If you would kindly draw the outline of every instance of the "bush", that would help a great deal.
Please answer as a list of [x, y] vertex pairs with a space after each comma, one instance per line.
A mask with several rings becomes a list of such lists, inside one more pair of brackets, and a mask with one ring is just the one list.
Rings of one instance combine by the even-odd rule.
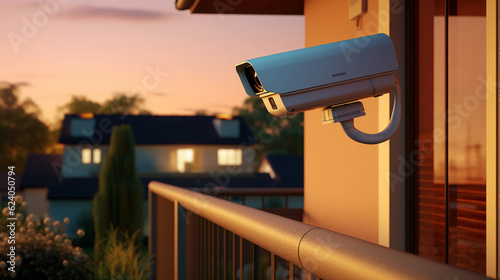
[[[10, 229], [4, 231], [3, 227], [7, 228], [5, 222], [9, 212], [8, 207], [2, 210], [2, 219], [0, 238], [0, 278], [5, 279], [11, 278], [24, 279], [92, 279], [92, 267], [90, 258], [86, 255], [80, 247], [74, 247], [66, 232], [66, 225], [69, 224], [69, 219], [65, 218], [63, 222], [57, 221], [53, 221], [48, 217], [40, 221], [32, 213], [26, 216], [20, 213], [25, 213], [26, 203], [22, 201], [22, 196], [16, 196], [16, 209], [17, 215], [15, 240], [15, 244], [9, 244], [9, 235]], [[11, 246], [15, 246], [15, 272], [8, 271], [10, 258], [8, 255]], [[76, 235], [81, 236], [85, 234], [83, 230], [78, 230]]]
[[118, 229], [111, 229], [106, 240], [105, 239], [104, 254], [102, 260], [96, 267], [96, 279], [101, 280], [119, 280], [124, 279], [145, 280], [149, 279], [150, 273], [150, 258], [147, 254], [142, 256], [138, 246], [136, 245], [139, 231], [136, 231], [131, 237], [125, 232], [119, 232]]
[[76, 231], [80, 229], [85, 230], [85, 236], [73, 238], [73, 244], [77, 246], [84, 247], [93, 247], [95, 236], [94, 226], [94, 222], [92, 212], [82, 212], [76, 219], [76, 224], [71, 227], [71, 230]]

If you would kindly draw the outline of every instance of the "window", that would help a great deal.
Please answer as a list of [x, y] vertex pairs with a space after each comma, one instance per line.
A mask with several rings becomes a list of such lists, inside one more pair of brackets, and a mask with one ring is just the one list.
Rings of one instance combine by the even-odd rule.
[[97, 164], [101, 163], [101, 150], [99, 149], [94, 149], [93, 152], [93, 163], [96, 164]]
[[194, 150], [192, 149], [178, 149], [177, 152], [177, 170], [182, 173], [191, 171], [192, 169], [193, 164], [194, 160]]
[[91, 149], [89, 148], [86, 148], [82, 149], [82, 163], [85, 164], [90, 164], [91, 162]]
[[219, 149], [218, 152], [218, 165], [223, 166], [237, 165], [241, 165], [242, 163], [242, 150], [238, 149]]
[[416, 52], [417, 76], [417, 100], [415, 110], [417, 117], [415, 128], [415, 151], [418, 151], [418, 171], [415, 177], [415, 251], [421, 256], [476, 271], [484, 274], [486, 270], [486, 132], [485, 120], [486, 116], [485, 88], [480, 82], [486, 75], [486, 1], [433, 0], [435, 1], [418, 1], [418, 26], [420, 30], [416, 36], [418, 44]]
[[100, 164], [101, 162], [101, 149], [99, 149], [83, 148], [81, 153], [82, 159], [82, 163], [85, 164], [89, 164], [92, 162], [95, 164]]

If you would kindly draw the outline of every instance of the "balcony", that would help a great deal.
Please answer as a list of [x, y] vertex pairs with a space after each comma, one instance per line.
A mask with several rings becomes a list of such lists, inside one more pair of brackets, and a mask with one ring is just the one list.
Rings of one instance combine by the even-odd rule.
[[[394, 250], [273, 214], [272, 210], [264, 211], [246, 206], [210, 195], [152, 181], [149, 186], [149, 251], [153, 255], [152, 272], [152, 279], [326, 279], [488, 279], [484, 276], [466, 270], [429, 260], [407, 253]], [[285, 201], [288, 205], [290, 197], [299, 194], [276, 190], [263, 190], [261, 194], [248, 190], [235, 193], [228, 190], [218, 190], [215, 195], [234, 200], [234, 197], [261, 196], [264, 202], [266, 196], [280, 195], [286, 197]], [[242, 200], [237, 202], [246, 203]]]

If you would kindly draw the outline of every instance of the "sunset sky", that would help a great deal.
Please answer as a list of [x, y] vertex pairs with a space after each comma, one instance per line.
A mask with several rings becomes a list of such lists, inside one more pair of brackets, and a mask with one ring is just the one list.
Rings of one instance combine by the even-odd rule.
[[231, 108], [241, 104], [246, 97], [235, 71], [234, 65], [251, 58], [304, 47], [304, 16], [201, 15], [175, 9], [175, 0], [145, 0], [141, 1], [119, 0], [100, 1], [90, 0], [0, 0], [0, 81], [11, 83], [24, 82], [30, 84], [21, 88], [21, 99], [29, 97], [42, 109], [43, 119], [50, 123], [55, 121], [57, 108], [69, 101], [72, 95], [82, 95], [99, 102], [109, 99], [116, 93], [140, 93], [146, 100], [146, 107], [155, 114], [192, 114], [196, 110], [206, 110], [210, 113], [230, 112]]

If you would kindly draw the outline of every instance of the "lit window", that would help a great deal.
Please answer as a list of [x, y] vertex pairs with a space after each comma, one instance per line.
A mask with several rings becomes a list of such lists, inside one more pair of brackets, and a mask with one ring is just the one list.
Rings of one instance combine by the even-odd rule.
[[83, 164], [87, 164], [91, 163], [91, 149], [87, 148], [83, 148], [85, 149], [82, 149], [82, 162]]
[[238, 149], [219, 149], [218, 152], [218, 164], [222, 166], [226, 165], [241, 165], [242, 163], [242, 150]]
[[93, 152], [93, 163], [96, 164], [97, 164], [101, 163], [101, 150], [99, 149], [94, 149]]
[[194, 153], [193, 149], [178, 149], [177, 152], [177, 170], [182, 173], [189, 169], [191, 167], [194, 160]]

